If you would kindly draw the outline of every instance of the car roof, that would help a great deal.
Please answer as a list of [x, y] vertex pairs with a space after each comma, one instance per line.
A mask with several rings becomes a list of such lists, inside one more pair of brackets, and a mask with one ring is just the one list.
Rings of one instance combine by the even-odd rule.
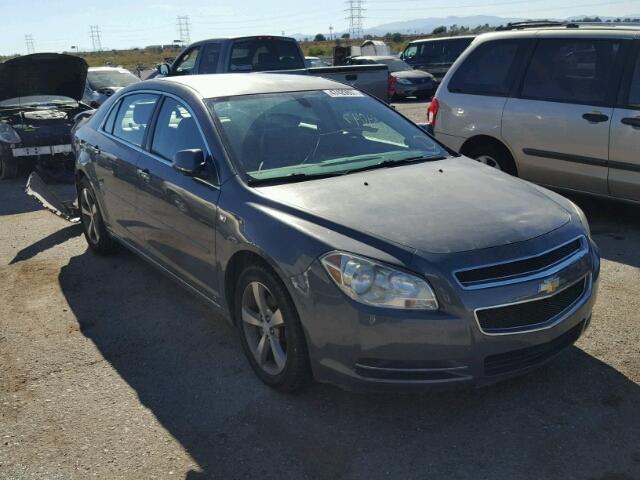
[[272, 35], [253, 35], [249, 36], [227, 37], [220, 37], [201, 40], [190, 44], [187, 48], [208, 43], [215, 42], [223, 42], [245, 40], [282, 40], [286, 41], [297, 42], [295, 38], [282, 36]]
[[622, 24], [609, 24], [605, 22], [596, 24], [588, 24], [572, 23], [544, 26], [527, 26], [526, 23], [512, 26], [508, 26], [504, 29], [479, 35], [478, 37], [484, 41], [491, 39], [526, 37], [582, 37], [623, 38], [640, 38], [640, 25]]
[[[297, 91], [345, 89], [352, 89], [352, 87], [335, 81], [313, 76], [289, 74], [259, 73], [233, 73], [177, 76], [151, 80], [148, 82], [165, 82], [185, 86], [196, 92], [203, 98], [211, 98], [254, 94], [277, 93]], [[147, 82], [142, 82], [136, 85], [144, 87]]]
[[440, 37], [421, 39], [417, 39], [409, 42], [409, 44], [428, 42], [447, 41], [451, 40], [464, 39], [473, 39], [477, 36], [475, 35], [462, 35], [458, 36]]

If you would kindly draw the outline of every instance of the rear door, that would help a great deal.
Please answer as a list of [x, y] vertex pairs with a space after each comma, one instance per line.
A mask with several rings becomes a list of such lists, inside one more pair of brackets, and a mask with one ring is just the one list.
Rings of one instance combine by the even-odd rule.
[[593, 193], [607, 194], [609, 132], [613, 111], [612, 107], [619, 85], [623, 44], [620, 40], [600, 38], [540, 38], [523, 77], [518, 98], [510, 98], [505, 106], [502, 123], [502, 135], [514, 154], [520, 176], [538, 183]]
[[640, 144], [640, 46], [636, 46], [632, 61], [628, 62], [629, 67], [626, 75], [620, 98], [620, 106], [614, 109], [611, 128], [609, 159], [609, 188], [612, 196], [640, 202], [640, 155], [638, 151]]
[[[211, 156], [196, 120], [186, 103], [166, 95], [159, 109], [154, 129], [148, 141], [147, 151], [141, 154], [138, 163], [138, 172], [140, 179], [137, 202], [144, 228], [144, 245], [146, 252], [161, 264], [195, 288], [213, 298], [217, 298], [217, 282], [215, 258], [215, 218], [220, 190], [213, 169]], [[173, 159], [176, 152], [187, 149], [199, 149], [205, 152], [207, 167], [197, 176], [188, 176], [173, 168]]]
[[126, 95], [113, 107], [101, 128], [102, 138], [94, 144], [86, 147], [92, 151], [95, 161], [95, 172], [104, 202], [103, 209], [109, 224], [117, 235], [132, 241], [139, 235], [139, 226], [136, 220], [136, 193], [138, 178], [136, 173], [137, 163], [151, 118], [159, 96], [148, 93]]

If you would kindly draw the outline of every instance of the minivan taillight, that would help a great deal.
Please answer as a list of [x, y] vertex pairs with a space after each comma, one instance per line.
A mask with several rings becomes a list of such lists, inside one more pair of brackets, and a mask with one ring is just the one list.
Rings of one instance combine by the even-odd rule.
[[428, 108], [427, 113], [427, 119], [426, 123], [434, 129], [436, 124], [436, 119], [439, 109], [439, 101], [434, 97], [431, 102]]
[[392, 100], [396, 93], [396, 85], [397, 81], [396, 77], [389, 74], [388, 77], [388, 97], [389, 101]]

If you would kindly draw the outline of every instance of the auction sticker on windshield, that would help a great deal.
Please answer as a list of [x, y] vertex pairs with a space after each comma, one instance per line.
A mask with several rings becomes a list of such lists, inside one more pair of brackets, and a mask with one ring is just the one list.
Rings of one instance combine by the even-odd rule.
[[357, 90], [353, 89], [335, 89], [331, 90], [324, 90], [324, 92], [331, 97], [364, 97], [363, 93]]

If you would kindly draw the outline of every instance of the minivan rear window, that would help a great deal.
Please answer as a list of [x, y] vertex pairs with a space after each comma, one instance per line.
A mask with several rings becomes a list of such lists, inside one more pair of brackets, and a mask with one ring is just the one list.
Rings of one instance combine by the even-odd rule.
[[450, 92], [502, 96], [508, 94], [513, 79], [511, 75], [520, 43], [515, 41], [496, 41], [483, 43], [474, 50], [464, 61], [456, 71], [449, 83], [448, 88]]
[[522, 98], [596, 105], [603, 104], [606, 100], [616, 58], [621, 46], [620, 41], [597, 39], [541, 39], [538, 44], [523, 80]]

